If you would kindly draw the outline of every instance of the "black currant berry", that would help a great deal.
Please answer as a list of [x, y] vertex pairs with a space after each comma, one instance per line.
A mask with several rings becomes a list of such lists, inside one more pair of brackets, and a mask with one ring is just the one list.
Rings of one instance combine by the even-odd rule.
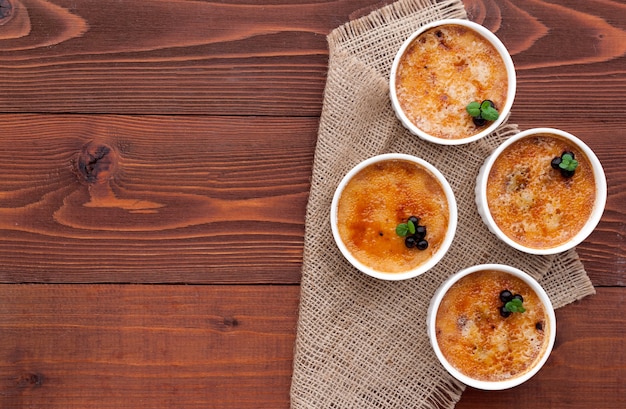
[[500, 294], [499, 296], [500, 300], [504, 303], [506, 303], [510, 301], [514, 298], [513, 294], [508, 290], [503, 290]]
[[514, 294], [516, 295], [513, 295], [512, 299], [519, 299], [522, 304], [524, 300], [522, 296], [523, 295], [518, 294]]
[[424, 250], [428, 248], [428, 241], [421, 239], [423, 240], [418, 241], [417, 244], [417, 248], [420, 250]]
[[554, 169], [558, 170], [560, 169], [559, 165], [560, 165], [562, 161], [561, 157], [555, 157], [551, 162], [551, 167]]
[[407, 236], [405, 239], [405, 246], [408, 248], [412, 248], [416, 246], [418, 244], [416, 239], [412, 236]]
[[474, 117], [472, 118], [474, 125], [476, 125], [478, 127], [484, 126], [485, 125], [487, 121], [483, 118], [479, 116], [480, 117]]
[[419, 223], [419, 218], [415, 216], [410, 216], [408, 219], [408, 221], [410, 221], [417, 227]]
[[501, 306], [499, 309], [500, 315], [505, 318], [511, 315], [511, 312], [507, 310], [505, 306]]
[[574, 176], [575, 172], [574, 170], [560, 169], [562, 176], [566, 178], [570, 178]]
[[416, 226], [416, 228], [415, 237], [420, 240], [425, 238], [426, 234], [427, 231], [425, 226], [423, 226], [419, 225], [421, 226]]

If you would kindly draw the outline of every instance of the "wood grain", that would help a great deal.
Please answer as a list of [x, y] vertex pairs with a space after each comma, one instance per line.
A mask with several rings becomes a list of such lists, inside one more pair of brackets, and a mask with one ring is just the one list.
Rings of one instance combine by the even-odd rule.
[[[327, 64], [327, 46], [325, 37], [333, 28], [392, 1], [363, 0], [306, 2], [298, 4], [255, 2], [211, 2], [176, 0], [148, 0], [98, 7], [90, 0], [10, 0], [14, 5], [14, 16], [0, 29], [0, 90], [0, 112], [68, 112], [91, 113], [310, 116], [319, 116]], [[618, 122], [626, 107], [626, 86], [621, 79], [626, 69], [626, 24], [621, 16], [626, 14], [626, 4], [620, 1], [528, 1], [505, 2], [466, 0], [469, 16], [495, 31], [512, 53], [519, 73], [519, 91], [514, 110], [545, 120], [564, 115], [573, 120], [581, 118]]]
[[[0, 124], [0, 242], [0, 282], [252, 283], [299, 283], [302, 257], [304, 221], [318, 120], [305, 118], [283, 118], [51, 115], [5, 115]], [[616, 126], [579, 126], [566, 128], [587, 141], [598, 153], [608, 175], [609, 198], [605, 215], [596, 232], [578, 248], [595, 285], [623, 285], [626, 280], [624, 268], [626, 209], [623, 205], [626, 182], [620, 158], [626, 154]], [[91, 180], [77, 168], [86, 146], [108, 146], [111, 152], [99, 162], [92, 158]]]
[[[325, 68], [325, 48], [302, 43], [290, 51], [266, 39], [275, 35], [298, 38], [298, 31], [322, 33], [350, 18], [356, 18], [383, 4], [375, 2], [312, 3], [301, 6], [187, 2], [152, 1], [140, 10], [137, 2], [125, 3], [113, 25], [107, 10], [86, 2], [13, 1], [12, 17], [0, 27], [4, 49], [0, 57], [0, 112], [38, 112], [79, 111], [82, 115], [4, 115], [0, 128], [0, 168], [5, 176], [0, 181], [0, 282], [270, 282], [297, 283], [299, 279], [304, 216]], [[524, 129], [536, 126], [555, 126], [577, 134], [595, 150], [607, 170], [610, 203], [598, 230], [579, 249], [595, 285], [625, 285], [624, 174], [621, 161], [626, 149], [621, 142], [626, 102], [623, 21], [614, 17], [624, 6], [618, 2], [558, 4], [539, 1], [515, 2], [467, 1], [468, 15], [498, 33], [513, 54], [519, 73], [519, 89], [510, 121]], [[263, 48], [274, 50], [270, 58], [296, 71], [318, 60], [317, 69], [298, 72], [298, 81], [319, 86], [306, 92], [289, 81], [275, 64], [260, 65], [273, 73], [267, 84], [256, 78], [254, 87], [242, 87], [237, 77], [251, 73], [242, 62], [256, 60]], [[73, 172], [82, 149], [90, 142], [111, 148], [112, 172], [88, 184]], [[579, 40], [567, 47], [561, 45], [564, 27], [574, 31]], [[171, 14], [183, 23], [179, 31], [157, 18]], [[240, 62], [224, 65], [219, 59], [227, 54]], [[233, 27], [224, 21], [238, 13], [242, 16]], [[188, 82], [188, 71], [177, 64], [190, 64], [194, 79]], [[93, 112], [121, 112], [127, 115], [84, 115]], [[154, 117], [128, 115], [137, 112], [166, 114]], [[264, 119], [244, 114], [283, 115]], [[278, 14], [289, 24], [278, 26]], [[180, 113], [201, 114], [193, 119]], [[263, 35], [272, 26], [276, 34]]]
[[144, 113], [161, 114], [165, 113], [287, 115], [303, 116], [319, 114], [327, 59], [325, 35], [334, 27], [348, 20], [350, 14], [363, 7], [372, 6], [372, 1], [299, 2], [301, 4], [232, 1], [218, 2], [175, 0], [149, 0], [97, 5], [91, 0], [12, 0], [14, 15], [2, 28], [3, 38], [7, 38], [0, 61], [0, 86], [4, 95], [0, 100], [3, 112], [41, 112]]
[[88, 408], [263, 408], [287, 408], [299, 287], [219, 286], [41, 285], [0, 285], [0, 408], [11, 409], [30, 407], [61, 408], [75, 407]]
[[[182, 407], [189, 408], [287, 408], [299, 290], [298, 286], [182, 286], [125, 285], [0, 285], [0, 332], [3, 346], [0, 350], [0, 408], [45, 407], [49, 409], [73, 407], [123, 408]], [[456, 408], [526, 408], [549, 407], [586, 408], [623, 408], [626, 403], [626, 387], [620, 375], [626, 371], [625, 345], [622, 331], [626, 323], [624, 316], [613, 312], [626, 307], [623, 288], [601, 288], [596, 295], [557, 310], [557, 341], [553, 354], [541, 371], [524, 385], [503, 392], [484, 392], [468, 389]]]
[[[181, 118], [161, 117], [61, 116], [21, 115], [5, 117], [0, 126], [0, 224], [0, 281], [11, 282], [298, 282], [303, 242], [304, 214], [309, 187], [317, 119], [186, 117]], [[86, 146], [106, 146], [110, 153], [98, 160], [91, 156], [91, 179], [79, 170], [78, 164]]]

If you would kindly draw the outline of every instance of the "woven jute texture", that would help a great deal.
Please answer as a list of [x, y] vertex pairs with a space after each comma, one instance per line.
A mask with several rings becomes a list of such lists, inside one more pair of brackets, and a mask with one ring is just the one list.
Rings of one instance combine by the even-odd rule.
[[[291, 408], [452, 408], [460, 398], [465, 386], [453, 379], [438, 362], [429, 343], [426, 330], [426, 314], [431, 297], [442, 282], [453, 273], [471, 265], [486, 263], [502, 263], [518, 267], [540, 280], [557, 308], [595, 292], [575, 250], [555, 256], [530, 256], [507, 247], [488, 231], [477, 213], [474, 196], [475, 179], [481, 164], [496, 146], [519, 130], [515, 124], [506, 123], [484, 140], [461, 146], [439, 146], [420, 140], [404, 129], [394, 115], [389, 101], [388, 80], [391, 63], [398, 48], [409, 35], [425, 23], [444, 18], [467, 18], [461, 1], [401, 0], [338, 28], [329, 34], [329, 66], [307, 210], [300, 306], [291, 389]], [[459, 207], [459, 222], [456, 236], [449, 252], [436, 267], [416, 278], [402, 281], [377, 280], [358, 271], [345, 260], [333, 240], [329, 214], [333, 194], [342, 177], [359, 162], [374, 155], [391, 152], [408, 153], [424, 159], [440, 169], [453, 188]]]

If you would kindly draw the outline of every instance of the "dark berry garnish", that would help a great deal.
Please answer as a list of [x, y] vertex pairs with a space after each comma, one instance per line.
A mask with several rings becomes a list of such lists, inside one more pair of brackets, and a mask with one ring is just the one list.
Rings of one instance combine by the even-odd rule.
[[406, 223], [401, 223], [396, 226], [396, 233], [400, 236], [405, 238], [405, 246], [408, 248], [412, 248], [416, 247], [421, 250], [425, 250], [428, 246], [428, 242], [425, 240], [426, 232], [426, 227], [423, 225], [419, 225], [420, 218], [413, 215], [408, 218]]
[[428, 241], [421, 239], [423, 240], [418, 241], [417, 244], [417, 248], [420, 250], [424, 250], [428, 248]]
[[575, 170], [578, 165], [578, 161], [575, 160], [575, 156], [573, 152], [569, 151], [564, 151], [560, 157], [556, 157], [552, 159], [551, 163], [551, 167], [557, 170], [559, 170], [563, 177], [570, 178], [574, 176]]
[[535, 328], [540, 331], [543, 331], [543, 322], [540, 321], [535, 324]]
[[499, 309], [500, 315], [505, 318], [506, 318], [511, 315], [511, 313], [505, 306], [501, 306]]
[[513, 298], [513, 294], [508, 290], [503, 290], [500, 294], [499, 296], [500, 300], [504, 303], [506, 303], [512, 300]]
[[414, 236], [409, 236], [405, 238], [405, 245], [407, 248], [411, 248], [415, 247], [418, 243]]
[[425, 226], [419, 225], [416, 227], [415, 237], [420, 240], [425, 238], [426, 234], [427, 231]]
[[519, 294], [514, 294], [507, 289], [504, 290], [499, 293], [499, 298], [502, 303], [498, 310], [501, 316], [507, 318], [511, 313], [515, 312], [522, 313], [526, 311], [523, 305], [523, 297]]
[[474, 125], [476, 125], [478, 127], [484, 126], [487, 122], [487, 120], [481, 117], [474, 117], [472, 118]]

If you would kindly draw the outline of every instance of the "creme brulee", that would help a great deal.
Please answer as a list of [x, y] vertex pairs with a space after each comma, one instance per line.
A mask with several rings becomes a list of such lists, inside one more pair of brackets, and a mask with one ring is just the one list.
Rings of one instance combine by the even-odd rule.
[[[523, 375], [537, 365], [547, 351], [552, 328], [545, 307], [536, 293], [527, 283], [515, 276], [502, 271], [492, 270], [480, 270], [467, 275], [451, 286], [443, 297], [436, 314], [435, 329], [437, 342], [442, 353], [448, 362], [461, 373], [473, 379], [484, 381], [502, 381]], [[500, 313], [501, 301], [499, 295], [503, 290], [522, 295], [525, 312], [515, 312], [504, 318]]]
[[416, 37], [401, 57], [396, 74], [396, 91], [398, 102], [408, 119], [421, 130], [435, 137], [445, 139], [458, 139], [467, 138], [479, 133], [485, 126], [476, 126], [466, 110], [466, 106], [473, 101], [491, 100], [499, 111], [506, 105], [508, 87], [508, 75], [504, 60], [492, 43], [471, 28], [454, 24], [446, 24], [428, 30]]
[[[504, 150], [495, 161], [488, 175], [486, 196], [489, 210], [499, 229], [512, 240], [526, 247], [540, 249], [554, 248], [568, 241], [580, 231], [590, 218], [596, 198], [596, 182], [590, 161], [576, 145], [556, 135], [548, 134], [534, 134], [515, 142]], [[552, 168], [550, 164], [553, 158], [561, 155], [565, 151], [573, 152], [578, 164], [571, 179], [564, 177], [559, 171]]]
[[[427, 169], [414, 162], [398, 159], [391, 159], [373, 163], [356, 173], [346, 185], [338, 201], [337, 210], [337, 228], [341, 239], [350, 253], [363, 264], [377, 271], [385, 273], [397, 273], [409, 271], [423, 264], [439, 250], [443, 243], [447, 232], [450, 214], [445, 191], [436, 177]], [[416, 216], [427, 229], [426, 239], [429, 244], [427, 249], [407, 248], [404, 238], [395, 233], [398, 223], [406, 222], [410, 216]]]

